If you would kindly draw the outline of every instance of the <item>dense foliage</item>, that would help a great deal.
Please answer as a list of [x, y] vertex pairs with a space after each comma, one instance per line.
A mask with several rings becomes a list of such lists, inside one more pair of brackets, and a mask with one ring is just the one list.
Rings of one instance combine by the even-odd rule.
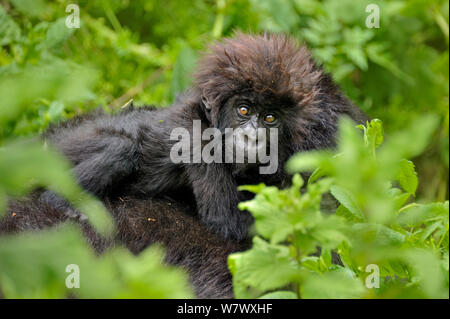
[[[264, 30], [290, 34], [308, 45], [315, 56], [341, 85], [346, 94], [372, 117], [383, 119], [386, 143], [381, 144], [383, 135], [380, 121], [372, 121], [364, 131], [364, 141], [348, 123], [342, 126], [339, 152], [300, 155], [289, 163], [293, 172], [320, 168], [307, 183], [306, 192], [301, 195], [297, 189], [304, 182], [296, 175], [293, 189], [281, 190], [263, 186], [249, 187], [258, 194], [254, 201], [240, 204], [256, 215], [256, 233], [253, 250], [230, 258], [238, 297], [260, 296], [267, 292], [283, 297], [448, 297], [448, 210], [449, 124], [448, 73], [449, 9], [447, 1], [301, 0], [253, 0], [79, 1], [81, 24], [78, 29], [66, 28], [66, 6], [74, 1], [20, 0], [1, 0], [0, 6], [0, 217], [8, 196], [22, 196], [38, 185], [54, 189], [70, 200], [103, 232], [111, 231], [110, 219], [99, 203], [83, 194], [68, 172], [68, 164], [51, 150], [30, 138], [46, 129], [50, 123], [87, 112], [100, 105], [113, 112], [130, 101], [166, 106], [191, 83], [189, 74], [195, 66], [199, 51], [212, 41], [232, 34], [235, 29], [258, 32]], [[78, 263], [90, 271], [78, 292], [80, 297], [181, 297], [192, 296], [181, 271], [160, 266], [161, 252], [154, 247], [137, 258], [121, 250], [112, 251], [98, 260], [87, 247], [76, 230], [68, 228], [66, 232], [50, 232], [0, 240], [0, 290], [8, 297], [60, 297], [68, 293], [61, 285], [67, 275], [64, 270], [74, 251]], [[321, 197], [328, 189], [341, 204], [335, 215], [327, 215], [317, 206]], [[365, 289], [366, 267], [369, 263], [380, 265], [381, 289]], [[380, 28], [369, 29], [364, 25], [368, 14], [365, 9], [370, 2], [380, 6]], [[340, 255], [343, 266], [330, 263], [333, 249]], [[319, 256], [310, 256], [317, 246], [323, 246]], [[64, 247], [69, 241], [74, 250], [69, 253]], [[96, 277], [105, 279], [100, 282], [89, 280]]]
[[[299, 192], [304, 182], [299, 174], [294, 175], [291, 189], [282, 190], [262, 184], [255, 186], [244, 186], [240, 188], [257, 193], [253, 200], [241, 203], [240, 208], [249, 210], [255, 218], [255, 226], [258, 236], [254, 237], [252, 249], [229, 256], [229, 265], [234, 277], [234, 286], [237, 297], [259, 297], [263, 292], [271, 291], [263, 297], [343, 298], [448, 298], [449, 280], [449, 203], [418, 204], [410, 201], [417, 188], [418, 182], [413, 163], [407, 159], [422, 152], [436, 126], [436, 118], [426, 117], [421, 120], [421, 131], [417, 130], [418, 122], [413, 122], [407, 130], [393, 134], [387, 142], [383, 143], [382, 123], [375, 119], [364, 128], [364, 138], [359, 134], [350, 122], [344, 121], [341, 126], [339, 147], [336, 153], [321, 152], [298, 154], [287, 165], [292, 172], [316, 170], [309, 179], [304, 193]], [[322, 195], [329, 191], [340, 203], [335, 215], [323, 213], [320, 206]], [[319, 256], [310, 255], [317, 251], [317, 247], [322, 247]], [[412, 137], [417, 143], [406, 143]]]

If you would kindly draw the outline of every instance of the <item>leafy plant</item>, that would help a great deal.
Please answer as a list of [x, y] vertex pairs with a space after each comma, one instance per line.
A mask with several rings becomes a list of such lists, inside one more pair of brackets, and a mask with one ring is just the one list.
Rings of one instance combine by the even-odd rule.
[[[60, 229], [3, 238], [0, 242], [0, 287], [5, 296], [9, 298], [64, 298], [70, 296], [81, 298], [187, 298], [192, 297], [192, 292], [188, 284], [186, 274], [180, 270], [162, 265], [163, 252], [160, 248], [154, 247], [146, 250], [138, 257], [134, 256], [124, 248], [117, 248], [99, 257], [87, 245], [79, 230], [73, 226], [67, 225]], [[70, 273], [67, 269], [67, 265], [77, 264], [79, 271], [79, 288], [71, 289], [66, 286], [66, 281]]]
[[[242, 189], [256, 193], [255, 199], [240, 204], [240, 208], [250, 211], [254, 215], [256, 233], [251, 250], [229, 256], [229, 266], [232, 273], [236, 296], [242, 298], [259, 297], [310, 298], [448, 298], [449, 201], [426, 204], [412, 203], [418, 183], [413, 163], [406, 159], [417, 155], [425, 149], [436, 127], [436, 117], [421, 118], [419, 131], [417, 122], [413, 122], [409, 128], [393, 134], [384, 142], [382, 123], [378, 120], [373, 120], [365, 126], [359, 126], [365, 134], [359, 134], [350, 121], [345, 119], [341, 122], [338, 148], [334, 153], [324, 151], [298, 154], [288, 162], [288, 169], [292, 172], [305, 172], [315, 170], [305, 186], [299, 173], [294, 175], [291, 187], [283, 190], [261, 184], [256, 186], [243, 186]], [[321, 197], [329, 191], [339, 203], [335, 214], [324, 213], [321, 208]], [[376, 290], [371, 284], [373, 268], [379, 273], [379, 285]]]

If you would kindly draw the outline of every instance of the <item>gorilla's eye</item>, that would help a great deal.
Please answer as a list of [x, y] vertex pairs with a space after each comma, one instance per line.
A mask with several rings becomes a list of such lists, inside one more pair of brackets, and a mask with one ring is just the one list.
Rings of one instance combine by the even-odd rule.
[[270, 114], [269, 114], [265, 116], [264, 121], [269, 124], [273, 124], [276, 120], [276, 117], [274, 115]]
[[241, 105], [238, 109], [239, 113], [242, 115], [248, 115], [249, 111], [249, 107], [245, 105]]

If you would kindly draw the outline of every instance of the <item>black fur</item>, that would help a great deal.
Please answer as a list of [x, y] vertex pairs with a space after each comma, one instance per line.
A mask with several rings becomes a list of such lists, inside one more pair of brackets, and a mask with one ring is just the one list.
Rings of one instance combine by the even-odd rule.
[[[136, 255], [154, 243], [162, 244], [165, 249], [165, 261], [170, 264], [182, 267], [187, 270], [197, 298], [233, 298], [231, 276], [227, 267], [227, 258], [230, 253], [240, 250], [247, 246], [243, 243], [239, 245], [232, 242], [226, 242], [211, 233], [193, 217], [189, 215], [190, 208], [184, 204], [165, 198], [143, 200], [131, 197], [120, 198], [114, 201], [106, 201], [105, 205], [114, 217], [116, 224], [116, 233], [113, 239], [107, 239], [98, 234], [87, 221], [76, 219], [69, 219], [73, 222], [79, 224], [90, 245], [100, 254], [107, 249], [116, 245], [123, 245]], [[36, 231], [56, 226], [68, 220], [68, 216], [47, 203], [41, 201], [37, 193], [23, 201], [11, 201], [6, 216], [0, 220], [0, 241], [2, 235], [14, 234], [26, 231]]]

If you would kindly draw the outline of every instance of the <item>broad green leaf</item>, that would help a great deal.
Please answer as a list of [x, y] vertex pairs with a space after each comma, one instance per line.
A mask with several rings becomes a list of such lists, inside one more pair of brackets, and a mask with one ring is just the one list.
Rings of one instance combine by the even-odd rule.
[[266, 238], [271, 238], [271, 243], [276, 243], [284, 240], [288, 234], [293, 233], [293, 226], [290, 220], [290, 213], [284, 210], [280, 204], [281, 199], [279, 196], [279, 191], [274, 188], [267, 188], [257, 195], [252, 201], [242, 202], [238, 205], [241, 210], [247, 210], [251, 212], [255, 218], [255, 228], [260, 235]]
[[365, 291], [365, 289], [360, 279], [346, 275], [344, 272], [329, 272], [322, 274], [312, 274], [305, 279], [300, 288], [301, 299], [348, 299], [363, 298]]
[[339, 216], [343, 217], [349, 221], [358, 222], [360, 222], [364, 220], [360, 218], [350, 212], [345, 206], [341, 205], [339, 205], [335, 213], [336, 213], [337, 216]]
[[292, 281], [296, 276], [298, 268], [296, 264], [291, 258], [289, 250], [287, 247], [280, 245], [274, 245], [270, 244], [258, 237], [254, 237], [253, 242], [253, 246], [251, 250], [245, 252], [232, 254], [228, 258], [229, 267], [237, 284], [254, 288], [262, 292], [273, 289], [280, 288]]
[[398, 181], [401, 187], [407, 192], [412, 195], [415, 195], [416, 189], [417, 191], [418, 181], [417, 175], [416, 173], [414, 163], [408, 160], [403, 159], [401, 162], [399, 170], [396, 178]]
[[353, 215], [356, 219], [361, 220], [365, 220], [365, 218], [364, 214], [358, 204], [356, 199], [355, 199], [353, 194], [347, 190], [343, 188], [336, 185], [333, 185], [330, 190], [332, 195]]
[[390, 228], [380, 224], [370, 223], [359, 223], [352, 226], [352, 230], [355, 236], [367, 242], [373, 243], [379, 246], [398, 246], [404, 243], [405, 239], [404, 235]]
[[320, 257], [324, 262], [327, 267], [330, 267], [332, 263], [332, 253], [331, 249], [327, 248], [322, 248], [321, 252], [321, 256]]

